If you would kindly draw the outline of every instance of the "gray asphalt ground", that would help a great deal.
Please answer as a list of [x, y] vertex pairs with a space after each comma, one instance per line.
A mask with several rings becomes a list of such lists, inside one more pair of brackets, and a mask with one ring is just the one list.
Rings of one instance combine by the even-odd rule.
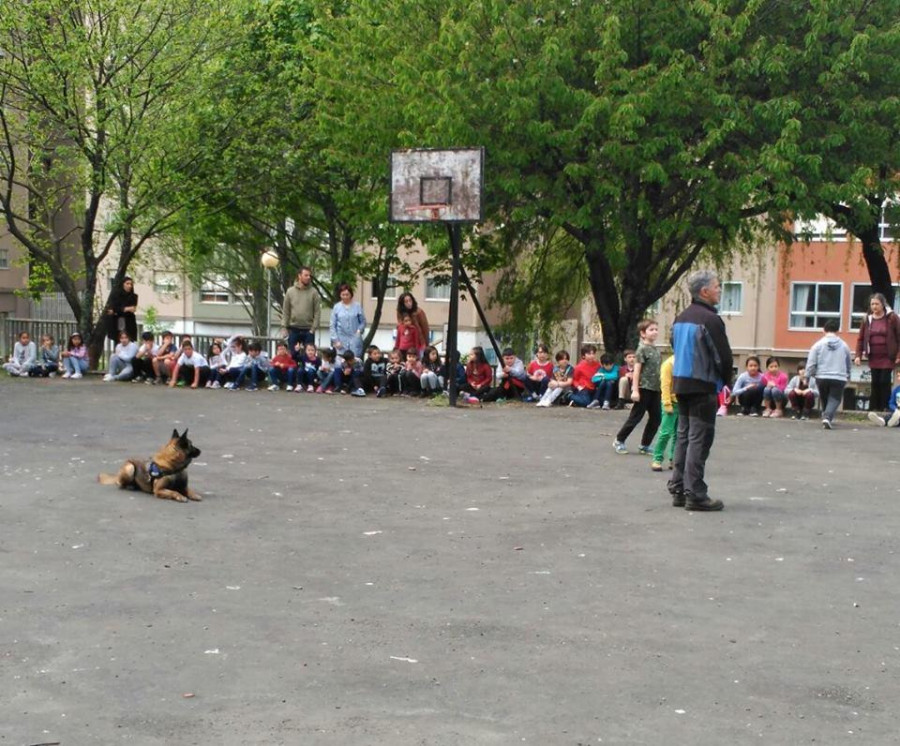
[[[897, 744], [900, 656], [898, 525], [900, 431], [844, 420], [830, 433], [813, 422], [721, 419], [707, 475], [714, 494], [727, 502], [721, 514], [694, 514], [670, 507], [663, 476], [650, 471], [647, 457], [614, 454], [610, 443], [625, 413], [503, 405], [457, 410], [416, 401], [260, 392], [193, 391], [87, 381], [0, 379], [0, 494], [0, 745], [352, 744]], [[130, 456], [150, 457], [175, 428], [187, 427], [203, 454], [191, 468], [191, 482], [206, 500], [179, 504], [99, 485], [95, 477]]]

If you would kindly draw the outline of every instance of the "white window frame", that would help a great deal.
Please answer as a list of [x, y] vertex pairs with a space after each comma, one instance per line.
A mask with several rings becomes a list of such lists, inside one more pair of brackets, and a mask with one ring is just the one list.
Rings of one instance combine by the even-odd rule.
[[[221, 276], [214, 275], [202, 278], [199, 289], [199, 302], [203, 304], [218, 305], [228, 305], [232, 296], [227, 279]], [[211, 297], [203, 297], [207, 295]]]
[[830, 219], [821, 214], [812, 219], [802, 220], [796, 220], [794, 226], [794, 235], [800, 240], [806, 240], [804, 233], [808, 234], [808, 241], [823, 241], [840, 242], [847, 241], [847, 231], [839, 227]]
[[[791, 283], [789, 301], [789, 308], [788, 329], [797, 331], [820, 332], [825, 320], [832, 318], [836, 318], [843, 328], [843, 318], [844, 284], [839, 282], [796, 281]], [[839, 287], [840, 292], [839, 310], [833, 312], [818, 311], [818, 298], [819, 288], [825, 286]], [[794, 310], [795, 289], [800, 286], [811, 286], [816, 294], [815, 310], [811, 311], [804, 309], [798, 311]], [[794, 326], [794, 316], [812, 316], [814, 322], [812, 326]]]
[[[451, 287], [450, 283], [439, 285], [434, 284], [435, 278], [429, 277], [425, 277], [425, 300], [439, 302], [450, 302]], [[434, 295], [435, 292], [440, 293], [440, 295]]]
[[10, 269], [10, 260], [9, 262], [10, 253], [9, 249], [4, 248], [0, 248], [0, 270], [6, 270]]
[[722, 304], [720, 299], [719, 313], [722, 315], [733, 316], [738, 316], [743, 315], [744, 309], [744, 283], [741, 281], [732, 281], [731, 280], [721, 282], [721, 297], [724, 299], [726, 287], [733, 287], [738, 289], [738, 301], [736, 309], [723, 309]]
[[[396, 290], [402, 286], [394, 275], [389, 275], [386, 280], [384, 298], [386, 300], [396, 300], [399, 296]], [[378, 283], [377, 279], [373, 279], [371, 283], [372, 298], [378, 298]]]
[[896, 213], [900, 204], [900, 200], [896, 198], [886, 200], [884, 206], [883, 204], [879, 225], [879, 236], [881, 241], [892, 242], [896, 240], [900, 241], [900, 235], [891, 235], [894, 228], [887, 220], [886, 214], [889, 209]]
[[[868, 300], [872, 293], [870, 284], [866, 283], [851, 283], [850, 309], [848, 327], [849, 331], [858, 331], [861, 325], [862, 319], [868, 314], [868, 304], [863, 312], [859, 312], [854, 311], [854, 301], [857, 288], [866, 288], [866, 299]], [[900, 283], [894, 283], [893, 287], [895, 291], [895, 299], [900, 299]]]
[[162, 296], [170, 296], [174, 295], [179, 291], [180, 287], [179, 277], [177, 273], [159, 270], [155, 270], [153, 274], [153, 289], [156, 294]]

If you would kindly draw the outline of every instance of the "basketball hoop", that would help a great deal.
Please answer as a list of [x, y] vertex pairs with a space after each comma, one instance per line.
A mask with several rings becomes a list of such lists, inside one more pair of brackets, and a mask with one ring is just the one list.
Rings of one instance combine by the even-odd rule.
[[482, 221], [483, 201], [483, 178], [484, 148], [457, 148], [453, 149], [412, 149], [391, 151], [390, 221], [403, 223], [476, 223]]
[[420, 205], [410, 205], [403, 208], [406, 214], [418, 216], [414, 222], [441, 222], [449, 206], [444, 204], [422, 204]]

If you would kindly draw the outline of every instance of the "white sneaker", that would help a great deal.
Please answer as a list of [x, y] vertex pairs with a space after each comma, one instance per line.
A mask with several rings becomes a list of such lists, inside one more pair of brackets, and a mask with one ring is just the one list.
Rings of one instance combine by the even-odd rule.
[[897, 427], [900, 423], [900, 407], [898, 407], [892, 414], [887, 423], [887, 427]]
[[213, 381], [211, 387], [213, 389], [217, 389], [221, 388], [221, 383], [218, 381]]
[[277, 391], [281, 388], [277, 384], [273, 384], [268, 387], [268, 390], [272, 392]]
[[285, 387], [285, 391], [288, 392], [292, 392], [294, 389], [294, 387], [290, 385], [288, 385]]
[[108, 382], [113, 381], [115, 377], [108, 373], [109, 374], [104, 375], [103, 380], [103, 381]]
[[867, 416], [870, 421], [880, 426], [886, 426], [886, 422], [885, 419], [875, 412], [869, 412]]
[[56, 372], [51, 371], [48, 375], [49, 378], [55, 378], [57, 374], [56, 373]]
[[357, 388], [357, 389], [352, 391], [350, 395], [357, 397], [364, 397], [366, 396], [365, 391], [361, 388]]
[[80, 371], [76, 371], [76, 372], [71, 374], [71, 379], [80, 379], [84, 376], [83, 375]]
[[224, 389], [228, 389], [229, 390], [234, 389], [235, 384], [233, 383], [235, 382], [226, 382], [224, 385]]
[[71, 377], [73, 375], [68, 371], [67, 371], [61, 376], [63, 379], [67, 379]]
[[309, 393], [313, 393], [315, 390], [313, 385], [308, 385], [306, 391]]

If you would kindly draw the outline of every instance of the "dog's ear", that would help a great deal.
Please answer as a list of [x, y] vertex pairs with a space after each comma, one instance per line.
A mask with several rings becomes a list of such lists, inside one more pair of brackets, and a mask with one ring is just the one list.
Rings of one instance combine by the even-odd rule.
[[176, 439], [180, 438], [180, 437], [177, 431], [177, 428], [175, 428], [174, 430], [173, 428], [172, 439]]
[[187, 427], [180, 437], [181, 440], [187, 440], [188, 431]]

